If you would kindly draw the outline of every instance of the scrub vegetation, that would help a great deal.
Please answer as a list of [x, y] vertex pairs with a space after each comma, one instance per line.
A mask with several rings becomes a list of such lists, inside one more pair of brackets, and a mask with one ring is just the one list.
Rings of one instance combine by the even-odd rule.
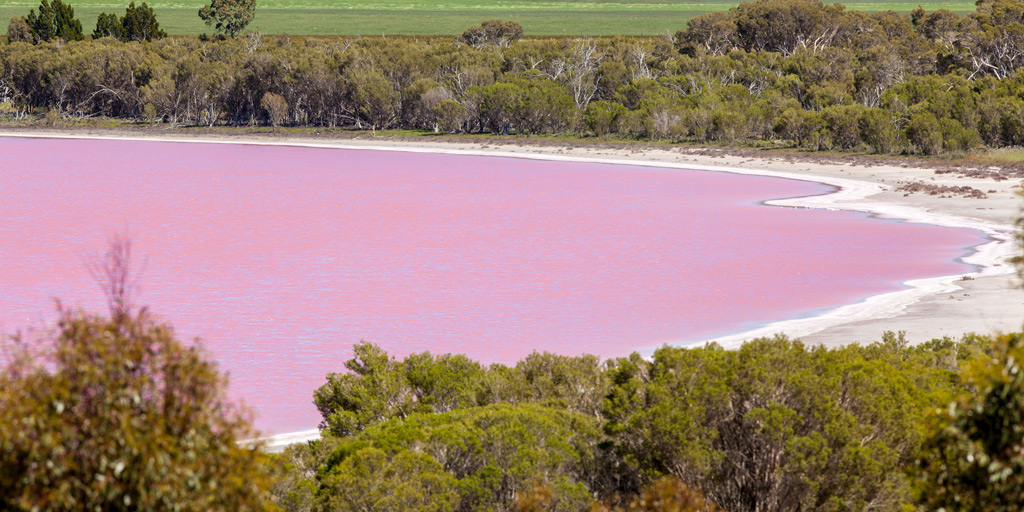
[[552, 135], [628, 140], [801, 148], [805, 150], [935, 155], [1024, 144], [1024, 72], [1024, 7], [1011, 0], [982, 0], [975, 12], [962, 16], [947, 10], [865, 13], [813, 0], [760, 0], [694, 18], [682, 31], [656, 38], [587, 38], [521, 39], [521, 24], [493, 19], [466, 29], [458, 38], [297, 38], [250, 35], [222, 39], [170, 38], [145, 42], [39, 40], [38, 44], [14, 43], [0, 47], [0, 98], [12, 118], [38, 117], [53, 109], [69, 120], [103, 116], [137, 122], [163, 122], [171, 125], [311, 127], [509, 135]]
[[[415, 510], [513, 510], [538, 492], [546, 505], [533, 510], [581, 510], [624, 507], [663, 482], [680, 482], [716, 508], [732, 511], [855, 510], [912, 510], [915, 503], [934, 508], [965, 501], [1022, 505], [1014, 489], [1020, 473], [1018, 420], [1023, 389], [1016, 371], [1020, 337], [943, 339], [911, 347], [899, 334], [887, 333], [879, 343], [831, 349], [810, 347], [782, 336], [753, 340], [734, 352], [713, 345], [697, 348], [662, 347], [649, 359], [638, 355], [608, 360], [534, 353], [513, 366], [483, 365], [458, 355], [413, 354], [399, 361], [372, 344], [358, 344], [344, 374], [332, 374], [314, 396], [323, 417], [323, 440], [289, 448], [282, 458], [289, 468], [277, 492], [297, 510], [387, 510], [370, 505], [375, 492]], [[966, 451], [978, 452], [970, 462], [961, 460]], [[704, 506], [658, 510], [707, 510]], [[430, 494], [438, 501], [417, 502]]]

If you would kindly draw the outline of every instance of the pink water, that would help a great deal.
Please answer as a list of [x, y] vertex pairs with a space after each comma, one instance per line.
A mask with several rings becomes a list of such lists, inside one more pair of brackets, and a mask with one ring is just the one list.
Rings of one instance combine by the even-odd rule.
[[231, 378], [230, 394], [255, 408], [259, 428], [274, 433], [312, 428], [319, 421], [310, 396], [328, 372], [340, 370], [354, 343], [369, 339], [399, 356], [420, 351], [464, 353], [481, 361], [511, 363], [534, 350], [614, 356], [746, 330], [772, 321], [806, 316], [901, 287], [903, 280], [966, 272], [968, 267], [954, 261], [982, 239], [976, 232], [871, 219], [860, 214], [762, 206], [763, 200], [829, 192], [825, 185], [771, 178], [614, 165], [547, 162], [505, 158], [280, 147], [147, 142], [0, 138], [0, 330], [8, 332], [52, 319], [52, 297], [101, 312], [103, 300], [85, 265], [103, 252], [106, 239], [114, 232], [130, 230], [138, 258], [145, 260], [138, 297], [187, 338], [198, 336]]

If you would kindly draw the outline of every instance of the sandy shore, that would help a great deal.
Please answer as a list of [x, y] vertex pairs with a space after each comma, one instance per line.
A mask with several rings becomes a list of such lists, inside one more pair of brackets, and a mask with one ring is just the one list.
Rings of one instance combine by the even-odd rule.
[[[898, 164], [812, 163], [789, 158], [764, 158], [693, 151], [683, 148], [631, 149], [573, 146], [411, 141], [369, 138], [327, 140], [264, 136], [212, 135], [198, 138], [147, 132], [143, 134], [97, 131], [30, 131], [0, 132], [0, 136], [65, 137], [83, 138], [112, 137], [142, 140], [167, 140], [218, 143], [241, 143], [478, 154], [559, 160], [581, 160], [769, 175], [827, 183], [841, 188], [839, 192], [827, 195], [770, 202], [777, 205], [856, 210], [918, 222], [975, 228], [985, 232], [992, 241], [964, 259], [978, 268], [974, 273], [908, 282], [908, 290], [873, 297], [859, 304], [848, 305], [815, 318], [783, 321], [746, 333], [715, 340], [727, 346], [735, 346], [752, 336], [784, 332], [810, 343], [834, 345], [878, 340], [885, 330], [904, 331], [912, 343], [944, 336], [957, 336], [969, 332], [986, 333], [1019, 331], [1024, 323], [1024, 297], [1013, 269], [1005, 260], [1016, 253], [1013, 223], [1023, 203], [1016, 193], [1020, 188], [1018, 180], [1000, 180], [984, 176], [965, 176], [954, 173], [937, 174], [934, 169], [907, 167]], [[899, 183], [920, 182], [937, 186], [969, 186], [988, 194], [985, 199], [895, 191]], [[899, 256], [899, 247], [892, 248], [893, 257]]]

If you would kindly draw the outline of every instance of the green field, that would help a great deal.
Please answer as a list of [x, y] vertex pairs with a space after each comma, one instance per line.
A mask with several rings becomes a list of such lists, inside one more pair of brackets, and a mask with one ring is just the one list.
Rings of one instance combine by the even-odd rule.
[[[707, 11], [727, 9], [737, 4], [737, 0], [712, 1], [699, 3], [665, 0], [502, 0], [495, 1], [465, 0], [305, 0], [258, 0], [256, 20], [248, 28], [267, 34], [318, 35], [454, 35], [485, 19], [496, 18], [515, 20], [522, 25], [527, 36], [560, 35], [656, 35], [683, 29], [688, 19]], [[154, 9], [163, 28], [172, 35], [214, 33], [196, 15], [204, 0], [154, 0], [148, 2]], [[919, 4], [928, 10], [946, 8], [961, 13], [974, 10], [974, 1], [921, 2], [916, 0], [898, 0], [887, 2], [852, 2], [845, 4], [848, 9], [871, 11], [892, 10], [908, 12]], [[99, 12], [115, 12], [122, 14], [127, 3], [109, 0], [70, 0], [87, 33], [92, 33]], [[6, 0], [0, 6], [0, 20], [26, 15], [31, 7], [38, 7], [38, 1], [22, 0]], [[0, 33], [6, 33], [7, 22], [0, 23]]]

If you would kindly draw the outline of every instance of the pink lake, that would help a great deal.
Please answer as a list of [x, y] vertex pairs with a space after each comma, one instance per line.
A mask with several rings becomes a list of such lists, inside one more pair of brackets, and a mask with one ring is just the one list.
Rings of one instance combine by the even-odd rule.
[[85, 265], [99, 256], [112, 233], [128, 230], [143, 268], [137, 297], [186, 338], [198, 337], [231, 378], [230, 394], [256, 409], [258, 427], [268, 434], [313, 428], [320, 420], [310, 397], [328, 372], [339, 371], [358, 340], [373, 341], [398, 356], [421, 351], [464, 353], [480, 361], [511, 363], [534, 350], [610, 357], [740, 332], [778, 320], [811, 316], [873, 295], [901, 289], [903, 280], [970, 272], [958, 259], [984, 240], [979, 232], [874, 219], [863, 214], [763, 206], [763, 200], [828, 193], [831, 186], [774, 178], [629, 166], [435, 154], [223, 144], [0, 138], [0, 330], [8, 333], [53, 319], [52, 298], [102, 312], [103, 300]]

